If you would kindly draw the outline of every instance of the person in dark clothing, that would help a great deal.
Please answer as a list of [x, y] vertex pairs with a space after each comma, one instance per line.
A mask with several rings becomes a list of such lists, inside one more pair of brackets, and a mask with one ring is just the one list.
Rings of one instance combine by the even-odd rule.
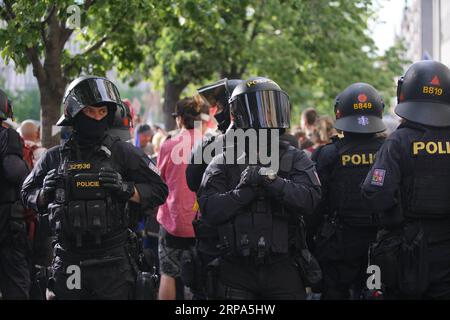
[[[279, 141], [279, 137], [289, 125], [290, 106], [288, 97], [275, 82], [266, 78], [253, 78], [239, 84], [234, 90], [230, 102], [235, 126], [247, 132], [255, 131], [271, 140], [267, 146], [262, 143], [257, 151], [251, 149], [256, 145], [245, 143], [244, 152], [240, 153], [239, 142], [234, 145], [236, 153], [224, 152], [216, 156], [207, 168], [198, 192], [200, 209], [205, 221], [218, 229], [221, 253], [218, 270], [218, 276], [212, 297], [223, 299], [305, 299], [305, 288], [294, 258], [297, 252], [297, 238], [299, 226], [299, 216], [306, 214], [310, 214], [320, 199], [320, 184], [313, 164], [303, 152]], [[279, 171], [264, 167], [262, 159], [264, 148], [280, 162]], [[251, 160], [256, 153], [257, 162]]]
[[148, 163], [144, 154], [130, 144], [106, 134], [106, 130], [112, 122], [117, 106], [122, 104], [119, 93], [114, 84], [107, 79], [93, 76], [85, 76], [75, 80], [67, 87], [64, 99], [64, 113], [57, 125], [73, 125], [74, 133], [65, 144], [51, 148], [37, 164], [24, 182], [21, 194], [23, 202], [34, 210], [41, 212], [47, 209], [52, 230], [56, 238], [49, 289], [55, 293], [57, 299], [129, 299], [134, 297], [134, 288], [137, 272], [128, 244], [130, 226], [137, 221], [130, 216], [129, 202], [140, 205], [142, 209], [151, 208], [163, 204], [169, 192], [166, 185]]
[[450, 71], [448, 67], [438, 62], [429, 60], [414, 63], [398, 81], [396, 114], [403, 118], [401, 125], [388, 137], [378, 153], [374, 163], [362, 186], [363, 199], [369, 208], [375, 213], [381, 227], [372, 250], [370, 264], [379, 265], [384, 292], [387, 299], [450, 299], [450, 147]]
[[225, 141], [223, 136], [231, 124], [230, 115], [230, 110], [228, 100], [231, 96], [231, 94], [234, 89], [242, 80], [236, 79], [229, 79], [224, 78], [213, 84], [202, 87], [198, 89], [198, 93], [206, 99], [210, 105], [216, 105], [219, 111], [215, 116], [218, 123], [218, 128], [221, 133], [219, 136], [210, 136], [203, 139], [202, 144], [195, 145], [192, 152], [190, 162], [186, 170], [186, 178], [188, 186], [192, 192], [197, 192], [201, 183], [203, 175], [210, 161], [208, 161], [203, 157], [204, 151], [208, 146], [211, 151], [212, 149], [211, 160], [215, 155], [216, 146], [217, 144], [222, 151]]
[[[233, 90], [242, 80], [224, 78], [212, 84], [204, 86], [198, 89], [198, 93], [207, 100], [210, 105], [215, 105], [219, 110], [215, 115], [220, 133], [218, 136], [209, 136], [204, 138], [201, 144], [194, 145], [189, 163], [186, 170], [186, 179], [189, 189], [196, 193], [200, 187], [203, 175], [210, 161], [215, 156], [217, 150], [221, 153], [225, 147], [227, 130], [232, 128], [230, 117], [229, 99]], [[194, 299], [207, 299], [207, 288], [208, 266], [220, 253], [218, 249], [218, 236], [217, 229], [207, 223], [200, 213], [194, 221], [194, 229], [196, 237], [196, 254], [197, 258], [196, 265], [200, 270], [196, 270], [195, 288], [191, 288], [194, 292]], [[210, 159], [205, 157], [205, 150], [211, 150]]]
[[378, 92], [371, 85], [364, 83], [355, 83], [346, 88], [336, 99], [335, 108], [336, 119], [335, 128], [342, 131], [344, 135], [343, 139], [333, 138], [331, 143], [320, 147], [313, 153], [312, 158], [315, 162], [322, 185], [323, 196], [322, 201], [314, 214], [323, 220], [316, 241], [316, 247], [314, 252], [320, 263], [323, 272], [322, 299], [359, 299], [363, 290], [366, 280], [367, 254], [370, 244], [374, 241], [376, 236], [377, 226], [372, 219], [372, 213], [364, 207], [360, 195], [360, 186], [367, 174], [378, 150], [384, 141], [375, 134], [386, 130], [382, 120], [384, 104]]
[[12, 105], [4, 91], [0, 90], [0, 202], [0, 291], [4, 299], [28, 299], [30, 288], [30, 277], [29, 266], [30, 244], [27, 237], [27, 229], [25, 212], [20, 200], [20, 189], [22, 184], [29, 172], [28, 166], [23, 159], [22, 142], [19, 135], [14, 129], [2, 127], [2, 122], [7, 119], [13, 117]]

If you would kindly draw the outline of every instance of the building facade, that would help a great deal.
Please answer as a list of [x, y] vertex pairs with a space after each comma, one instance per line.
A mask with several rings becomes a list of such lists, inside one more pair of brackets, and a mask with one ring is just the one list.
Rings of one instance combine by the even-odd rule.
[[425, 59], [431, 59], [440, 61], [450, 67], [450, 0], [406, 0], [403, 12], [400, 37], [404, 39], [407, 50], [406, 53], [406, 58], [414, 62]]

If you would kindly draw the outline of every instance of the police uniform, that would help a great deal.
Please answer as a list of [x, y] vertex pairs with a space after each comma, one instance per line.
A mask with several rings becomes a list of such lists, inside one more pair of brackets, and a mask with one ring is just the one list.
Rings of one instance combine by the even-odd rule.
[[[191, 191], [196, 192], [199, 190], [204, 173], [210, 161], [206, 161], [204, 157], [205, 150], [211, 152], [207, 155], [216, 156], [217, 149], [221, 153], [225, 147], [226, 139], [226, 130], [230, 128], [231, 123], [230, 118], [230, 110], [228, 101], [234, 89], [242, 80], [238, 79], [230, 79], [224, 78], [212, 84], [201, 87], [196, 91], [207, 100], [209, 104], [218, 108], [215, 118], [218, 124], [218, 128], [221, 133], [216, 136], [205, 137], [201, 144], [194, 145], [191, 156], [190, 162], [186, 169], [186, 181], [188, 186]], [[216, 228], [210, 225], [203, 219], [201, 214], [199, 214], [193, 224], [196, 237], [197, 265], [201, 268], [196, 273], [200, 279], [197, 279], [197, 285], [194, 291], [195, 298], [207, 298], [207, 285], [209, 273], [214, 272], [208, 266], [214, 259], [220, 255], [218, 248], [218, 233]]]
[[344, 131], [344, 138], [333, 138], [331, 143], [319, 148], [313, 153], [312, 158], [316, 163], [318, 173], [322, 183], [323, 197], [316, 214], [325, 218], [317, 235], [315, 253], [320, 263], [323, 273], [322, 299], [359, 299], [366, 282], [367, 254], [370, 244], [375, 240], [377, 227], [372, 218], [372, 213], [363, 206], [360, 194], [360, 187], [373, 163], [377, 152], [384, 140], [375, 134], [384, 131], [385, 127], [381, 119], [384, 105], [377, 91], [371, 86], [365, 83], [355, 83], [346, 88], [336, 99], [335, 108], [336, 120], [335, 127], [339, 130]]
[[[29, 299], [30, 281], [29, 265], [30, 245], [28, 241], [26, 224], [24, 220], [24, 209], [20, 201], [20, 188], [29, 171], [25, 162], [22, 158], [22, 145], [20, 137], [16, 131], [10, 128], [6, 129], [0, 125], [0, 235], [0, 291], [4, 299]], [[4, 92], [0, 90], [0, 122], [8, 118], [12, 117], [12, 107]]]
[[[313, 163], [304, 152], [289, 146], [285, 143], [280, 143], [280, 169], [276, 175], [261, 177], [259, 166], [252, 166], [245, 153], [237, 156], [243, 158], [243, 164], [228, 164], [226, 152], [215, 157], [206, 170], [199, 192], [200, 209], [206, 221], [218, 229], [221, 254], [215, 297], [224, 299], [305, 299], [304, 284], [294, 259], [297, 248], [299, 216], [311, 213], [320, 198], [320, 187]], [[231, 108], [237, 128], [285, 128], [289, 126], [289, 102], [285, 93], [271, 80], [264, 78], [252, 78], [236, 87], [231, 98]], [[269, 110], [267, 113], [259, 112], [260, 116], [271, 114], [270, 120], [257, 117], [258, 110]], [[263, 96], [277, 102], [271, 105], [266, 103], [270, 100], [261, 99]], [[250, 102], [245, 108], [245, 101]], [[246, 109], [253, 113], [248, 114]]]
[[[69, 141], [62, 145], [51, 148], [41, 159], [23, 184], [22, 199], [29, 207], [41, 212], [40, 199], [46, 190], [47, 179], [54, 179], [53, 197], [47, 202], [50, 224], [56, 237], [52, 267], [53, 276], [49, 284], [57, 299], [129, 299], [134, 297], [134, 287], [137, 269], [127, 245], [129, 234], [128, 228], [136, 221], [130, 221], [127, 200], [132, 196], [134, 187], [139, 194], [141, 209], [152, 208], [163, 203], [167, 197], [168, 189], [156, 171], [152, 170], [142, 153], [130, 144], [105, 134], [105, 129], [99, 121], [88, 119], [81, 111], [85, 106], [108, 105], [108, 115], [114, 115], [114, 107], [121, 103], [117, 89], [109, 80], [97, 77], [83, 77], [76, 80], [68, 87], [64, 100], [65, 114], [59, 123], [74, 125], [75, 130]], [[69, 265], [79, 267], [80, 287], [74, 279], [76, 269], [68, 269]], [[118, 191], [107, 186], [113, 182], [111, 177], [122, 188]], [[95, 137], [81, 126], [83, 122], [86, 127], [99, 132]], [[71, 280], [75, 287], [68, 287]], [[102, 126], [99, 131], [96, 126]]]
[[390, 135], [380, 150], [373, 166], [368, 174], [362, 187], [363, 197], [368, 206], [375, 212], [383, 229], [379, 232], [377, 242], [372, 249], [370, 264], [376, 264], [380, 267], [381, 277], [387, 298], [415, 298], [450, 299], [450, 167], [450, 71], [446, 66], [434, 61], [423, 61], [413, 64], [399, 81], [398, 90], [398, 104], [394, 112], [405, 119], [397, 130]]

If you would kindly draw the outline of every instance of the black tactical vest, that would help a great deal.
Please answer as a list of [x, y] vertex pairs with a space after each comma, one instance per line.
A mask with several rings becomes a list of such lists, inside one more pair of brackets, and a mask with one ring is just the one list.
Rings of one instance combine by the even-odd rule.
[[102, 188], [98, 178], [98, 174], [101, 167], [108, 167], [116, 169], [110, 158], [111, 154], [110, 149], [115, 140], [108, 136], [103, 142], [102, 146], [92, 151], [89, 162], [82, 159], [71, 159], [71, 148], [61, 148], [61, 163], [58, 169], [59, 177], [55, 194], [55, 202], [49, 205], [50, 218], [57, 234], [67, 246], [85, 247], [93, 244], [100, 245], [107, 239], [125, 231], [129, 224], [126, 206], [117, 202], [106, 189]]
[[424, 131], [421, 137], [411, 142], [411, 156], [413, 160], [413, 171], [412, 176], [407, 179], [408, 183], [404, 186], [403, 197], [406, 200], [405, 217], [440, 218], [445, 218], [450, 217], [450, 128], [422, 128]]
[[[290, 225], [290, 218], [283, 205], [276, 199], [266, 196], [261, 188], [259, 196], [241, 213], [237, 214], [233, 220], [218, 227], [219, 233], [220, 245], [226, 254], [233, 256], [248, 258], [259, 263], [265, 263], [269, 262], [273, 254], [288, 254], [290, 249], [289, 236], [292, 232]], [[294, 155], [298, 151], [294, 148], [283, 145], [280, 151], [280, 168], [277, 176], [284, 178], [288, 178], [292, 168]], [[229, 187], [237, 185], [240, 179], [240, 175], [232, 175], [227, 174]], [[241, 172], [245, 169], [246, 165], [241, 165], [239, 172]], [[226, 165], [225, 170], [229, 170]]]
[[331, 175], [329, 190], [329, 206], [332, 212], [342, 222], [352, 225], [357, 225], [368, 226], [372, 225], [372, 220], [371, 213], [364, 207], [362, 203], [360, 186], [366, 177], [370, 168], [375, 160], [375, 154], [381, 146], [384, 139], [374, 137], [369, 140], [362, 140], [358, 139], [346, 141], [342, 139], [334, 142], [338, 153], [338, 160]]

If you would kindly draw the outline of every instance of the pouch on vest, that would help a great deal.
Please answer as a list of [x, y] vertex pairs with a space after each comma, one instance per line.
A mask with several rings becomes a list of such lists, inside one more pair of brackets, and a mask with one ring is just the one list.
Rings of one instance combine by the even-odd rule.
[[90, 233], [94, 234], [95, 238], [96, 244], [100, 244], [100, 238], [102, 234], [106, 233], [107, 229], [106, 212], [106, 206], [104, 200], [96, 200], [92, 201], [86, 201], [87, 223], [87, 229]]
[[234, 227], [232, 223], [228, 222], [218, 226], [219, 240], [219, 250], [225, 254], [229, 255], [231, 254], [235, 254], [237, 248], [235, 242], [235, 236]]
[[391, 233], [390, 231], [380, 230], [377, 236], [377, 240], [369, 247], [369, 265], [375, 265], [379, 266], [382, 275], [381, 280], [387, 291], [392, 290], [398, 290], [399, 286], [401, 268], [400, 268], [402, 252], [403, 236], [402, 232]]
[[321, 261], [334, 261], [342, 259], [343, 255], [343, 241], [342, 237], [341, 226], [334, 220], [329, 220], [327, 219], [322, 225], [319, 231], [316, 243], [315, 253], [318, 260]]
[[81, 238], [86, 229], [86, 223], [87, 225], [85, 202], [83, 201], [73, 201], [69, 202], [64, 221], [62, 221], [63, 227], [66, 231], [65, 234], [72, 235], [74, 234], [76, 238], [76, 244], [78, 247], [81, 246]]
[[322, 278], [322, 271], [320, 266], [317, 260], [311, 253], [308, 247], [306, 237], [306, 228], [305, 223], [302, 216], [299, 220], [298, 234], [297, 237], [296, 250], [295, 261], [300, 272], [300, 275], [304, 282], [305, 286], [316, 286], [321, 282]]

